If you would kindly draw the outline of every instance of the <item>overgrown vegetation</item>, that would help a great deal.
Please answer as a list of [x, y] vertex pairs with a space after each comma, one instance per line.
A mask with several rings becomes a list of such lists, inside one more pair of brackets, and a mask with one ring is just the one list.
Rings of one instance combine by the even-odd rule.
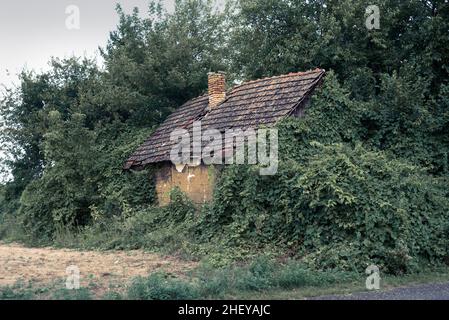
[[[181, 253], [219, 266], [267, 252], [273, 255], [295, 257], [309, 269], [358, 272], [373, 263], [392, 274], [414, 272], [424, 267], [439, 265], [449, 260], [449, 34], [449, 4], [444, 1], [378, 1], [382, 16], [381, 29], [368, 31], [363, 23], [367, 1], [304, 1], [262, 0], [230, 1], [224, 12], [216, 12], [209, 1], [177, 1], [175, 13], [168, 15], [156, 4], [150, 4], [149, 18], [141, 19], [136, 11], [126, 15], [119, 7], [120, 22], [102, 53], [106, 66], [102, 71], [94, 61], [76, 59], [52, 60], [50, 72], [22, 72], [20, 87], [8, 89], [1, 102], [1, 115], [6, 123], [0, 137], [12, 158], [4, 164], [11, 170], [13, 179], [0, 187], [0, 238], [21, 241], [33, 245], [49, 244], [74, 247], [110, 249], [143, 248]], [[212, 203], [197, 209], [175, 189], [170, 206], [157, 208], [150, 171], [125, 173], [120, 170], [125, 159], [171, 111], [185, 101], [206, 91], [207, 71], [227, 70], [230, 80], [247, 80], [317, 67], [328, 70], [323, 86], [315, 94], [305, 117], [299, 120], [289, 119], [280, 124], [280, 161], [278, 175], [259, 176], [255, 167], [230, 165], [221, 172]], [[175, 281], [161, 292], [147, 292], [148, 283], [167, 281], [159, 274], [135, 285], [135, 297], [203, 295], [201, 289]], [[276, 286], [271, 278], [268, 286]]]

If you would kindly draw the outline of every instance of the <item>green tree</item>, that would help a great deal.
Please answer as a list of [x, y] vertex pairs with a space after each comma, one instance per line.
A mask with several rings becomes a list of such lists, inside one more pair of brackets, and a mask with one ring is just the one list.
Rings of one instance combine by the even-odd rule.
[[63, 118], [69, 117], [72, 108], [78, 104], [80, 93], [83, 87], [88, 87], [88, 82], [95, 76], [97, 69], [93, 61], [73, 59], [61, 60], [53, 59], [50, 63], [50, 70], [41, 74], [25, 71], [21, 73], [20, 78], [21, 85], [15, 89], [9, 89], [0, 105], [0, 116], [4, 122], [4, 127], [0, 134], [0, 140], [8, 155], [8, 159], [5, 164], [11, 172], [13, 181], [7, 183], [5, 189], [7, 201], [13, 202], [17, 200], [27, 185], [33, 180], [42, 176], [44, 167], [48, 164], [44, 156], [43, 145], [44, 136], [48, 129], [48, 112], [52, 110], [58, 110]]
[[92, 141], [95, 141], [95, 133], [84, 126], [85, 115], [74, 113], [68, 120], [63, 120], [61, 114], [57, 111], [51, 111], [48, 116], [49, 120], [49, 128], [44, 137], [43, 147], [46, 161], [42, 177], [34, 180], [29, 184], [22, 195], [19, 214], [23, 219], [24, 225], [30, 236], [34, 236], [34, 239], [50, 239], [57, 228], [72, 227], [86, 225], [91, 217], [89, 209], [95, 199], [97, 192], [97, 181], [99, 177], [95, 164], [98, 157], [98, 152]]

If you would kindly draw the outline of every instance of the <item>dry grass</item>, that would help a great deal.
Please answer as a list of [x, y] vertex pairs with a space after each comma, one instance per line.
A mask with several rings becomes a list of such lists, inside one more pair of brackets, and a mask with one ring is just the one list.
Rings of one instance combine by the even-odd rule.
[[79, 269], [81, 286], [86, 287], [93, 281], [95, 282], [95, 295], [102, 295], [114, 284], [127, 284], [134, 276], [146, 276], [152, 272], [163, 271], [183, 277], [186, 272], [196, 267], [197, 263], [181, 260], [174, 257], [163, 256], [152, 253], [147, 253], [141, 250], [96, 252], [97, 251], [79, 251], [67, 249], [41, 248], [29, 248], [16, 244], [8, 244], [0, 243], [0, 286], [10, 286], [19, 281], [30, 282], [38, 286], [44, 286], [57, 280], [66, 278], [66, 268], [71, 265], [76, 265]]

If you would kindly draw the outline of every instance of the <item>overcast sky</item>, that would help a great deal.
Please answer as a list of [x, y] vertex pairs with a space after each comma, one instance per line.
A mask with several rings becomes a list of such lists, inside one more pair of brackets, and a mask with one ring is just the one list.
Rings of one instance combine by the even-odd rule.
[[[45, 70], [50, 57], [68, 57], [72, 55], [86, 55], [90, 57], [98, 55], [98, 46], [105, 46], [109, 33], [117, 25], [118, 19], [115, 9], [116, 3], [120, 3], [126, 12], [131, 12], [132, 8], [137, 6], [141, 11], [142, 16], [146, 13], [148, 1], [144, 0], [0, 0], [0, 84], [9, 84], [17, 79], [17, 75], [23, 68], [39, 70]], [[74, 5], [79, 8], [80, 28], [69, 30], [66, 26], [66, 20], [73, 16], [73, 11], [66, 12], [67, 7]], [[164, 0], [167, 10], [172, 11], [174, 0]]]

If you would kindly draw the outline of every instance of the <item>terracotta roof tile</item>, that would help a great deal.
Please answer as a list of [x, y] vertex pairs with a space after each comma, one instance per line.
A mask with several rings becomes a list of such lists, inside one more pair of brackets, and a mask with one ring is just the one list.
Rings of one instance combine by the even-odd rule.
[[192, 125], [194, 121], [201, 120], [202, 130], [213, 129], [223, 131], [229, 128], [240, 128], [244, 130], [251, 128], [257, 129], [261, 125], [269, 127], [275, 125], [278, 121], [292, 113], [314, 89], [324, 75], [325, 71], [321, 69], [316, 69], [311, 71], [291, 73], [279, 76], [249, 81], [236, 86], [228, 92], [224, 101], [212, 110], [208, 111], [208, 96], [204, 95], [193, 99], [187, 102], [170, 115], [143, 144], [131, 156], [124, 165], [124, 169], [137, 168], [152, 163], [170, 161], [170, 151], [174, 145], [170, 140], [170, 133], [177, 128], [184, 128], [192, 132]]

